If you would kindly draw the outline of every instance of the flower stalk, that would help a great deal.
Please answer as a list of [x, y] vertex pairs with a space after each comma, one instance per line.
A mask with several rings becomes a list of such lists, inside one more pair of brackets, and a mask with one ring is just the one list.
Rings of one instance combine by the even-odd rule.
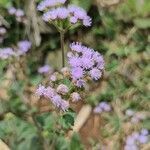
[[64, 31], [60, 31], [60, 41], [61, 45], [62, 57], [62, 67], [65, 67], [65, 57], [64, 44], [64, 36], [65, 32]]

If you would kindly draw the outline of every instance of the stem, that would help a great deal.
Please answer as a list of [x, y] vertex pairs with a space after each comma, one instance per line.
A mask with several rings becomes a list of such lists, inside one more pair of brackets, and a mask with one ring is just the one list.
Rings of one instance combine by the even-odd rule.
[[65, 67], [65, 58], [64, 45], [64, 32], [62, 31], [60, 31], [60, 37], [61, 43], [62, 57], [62, 67]]

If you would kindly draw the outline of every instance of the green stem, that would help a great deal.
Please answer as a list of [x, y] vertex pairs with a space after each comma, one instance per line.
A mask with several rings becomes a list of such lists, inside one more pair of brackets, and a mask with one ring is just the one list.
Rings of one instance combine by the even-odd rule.
[[64, 32], [62, 30], [60, 33], [61, 46], [62, 56], [62, 67], [65, 67], [65, 58], [64, 45]]

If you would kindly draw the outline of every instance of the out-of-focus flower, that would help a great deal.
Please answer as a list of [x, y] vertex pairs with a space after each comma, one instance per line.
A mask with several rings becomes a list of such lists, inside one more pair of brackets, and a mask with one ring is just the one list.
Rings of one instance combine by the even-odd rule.
[[[133, 132], [131, 135], [127, 136], [125, 143], [124, 150], [139, 150], [139, 149], [138, 145], [142, 144], [146, 144], [147, 143], [149, 139], [148, 136], [148, 132], [147, 131], [149, 130], [145, 129], [143, 129], [139, 132]], [[146, 135], [143, 135], [142, 132], [146, 133]]]
[[15, 54], [12, 48], [3, 48], [1, 49], [0, 50], [0, 58], [2, 59], [6, 59], [10, 57], [15, 55]]
[[55, 74], [54, 74], [50, 76], [50, 80], [54, 82], [58, 79], [57, 78]]
[[130, 117], [134, 115], [135, 113], [133, 110], [129, 109], [127, 109], [125, 113], [126, 115]]
[[23, 17], [25, 15], [23, 10], [21, 9], [17, 9], [15, 13], [16, 17]]
[[21, 52], [26, 53], [31, 47], [31, 42], [26, 40], [18, 42], [18, 48]]
[[4, 27], [0, 27], [0, 35], [4, 35], [6, 33], [6, 29]]
[[60, 94], [64, 95], [68, 93], [69, 92], [69, 88], [65, 85], [64, 84], [60, 84], [57, 88], [57, 92]]
[[92, 20], [87, 14], [87, 12], [82, 8], [75, 5], [69, 5], [68, 8], [69, 11], [72, 19], [70, 19], [71, 23], [73, 23], [73, 24], [77, 22], [76, 20], [80, 20], [79, 21], [81, 20], [84, 26], [91, 26]]
[[71, 95], [71, 98], [72, 102], [76, 102], [82, 99], [81, 98], [81, 97], [79, 93], [75, 92], [74, 91]]
[[106, 102], [101, 102], [94, 108], [93, 112], [94, 110], [94, 113], [98, 114], [103, 112], [104, 111], [108, 112], [111, 111], [111, 106]]
[[45, 74], [50, 72], [51, 74], [53, 71], [53, 70], [49, 65], [45, 65], [41, 67], [38, 69], [38, 72], [41, 74]]
[[70, 69], [67, 67], [65, 67], [61, 69], [62, 74], [65, 76], [69, 76], [70, 74]]
[[38, 10], [41, 11], [45, 10], [45, 9], [57, 6], [65, 3], [67, 1], [65, 0], [45, 0], [41, 2], [37, 7]]
[[16, 12], [16, 8], [12, 7], [10, 7], [9, 6], [8, 11], [10, 15], [14, 15]]

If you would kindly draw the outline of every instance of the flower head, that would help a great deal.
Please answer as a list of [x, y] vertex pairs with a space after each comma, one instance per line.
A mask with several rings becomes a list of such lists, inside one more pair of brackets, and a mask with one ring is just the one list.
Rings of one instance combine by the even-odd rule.
[[41, 2], [37, 7], [38, 10], [41, 11], [42, 11], [48, 8], [57, 6], [65, 3], [67, 1], [65, 0], [45, 0]]
[[[100, 79], [102, 74], [102, 72], [104, 68], [104, 62], [103, 58], [100, 53], [96, 52], [92, 49], [85, 46], [78, 42], [72, 42], [74, 43], [70, 44], [71, 52], [70, 51], [68, 56], [69, 62], [69, 64], [71, 68], [71, 76], [73, 80], [79, 80], [80, 78], [80, 81], [85, 79], [85, 78], [90, 76], [91, 79], [96, 80]], [[76, 82], [80, 83], [79, 81]], [[80, 85], [78, 84], [77, 84], [78, 86]]]
[[41, 96], [43, 96], [45, 92], [46, 88], [42, 85], [39, 85], [39, 86], [36, 91], [36, 95]]
[[15, 53], [12, 48], [3, 48], [1, 49], [0, 50], [0, 58], [2, 59], [6, 59], [10, 57], [15, 55]]
[[38, 72], [42, 74], [45, 73], [52, 72], [53, 69], [48, 65], [45, 65], [41, 67], [38, 69]]
[[69, 88], [65, 85], [64, 84], [60, 84], [57, 88], [57, 92], [60, 94], [64, 95], [68, 93], [69, 92]]
[[90, 75], [92, 79], [97, 80], [101, 77], [102, 74], [100, 70], [96, 68], [94, 68], [90, 71]]
[[71, 74], [74, 80], [75, 80], [79, 79], [83, 77], [84, 73], [83, 69], [79, 67], [75, 67], [77, 68], [73, 68], [71, 71]]
[[31, 42], [29, 41], [26, 40], [18, 42], [18, 47], [20, 54], [23, 54], [27, 52], [31, 47]]
[[81, 100], [81, 97], [79, 93], [75, 92], [74, 91], [71, 95], [71, 98], [73, 102], [77, 102], [77, 101]]

